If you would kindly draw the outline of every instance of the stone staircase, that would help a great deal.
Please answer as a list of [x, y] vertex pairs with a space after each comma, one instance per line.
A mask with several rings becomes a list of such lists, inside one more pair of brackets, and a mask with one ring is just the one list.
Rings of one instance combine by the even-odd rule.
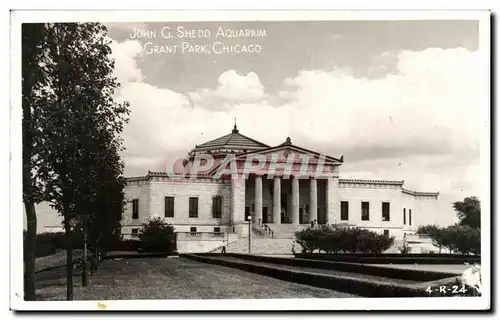
[[305, 229], [309, 227], [310, 226], [306, 224], [302, 225], [284, 224], [267, 224], [268, 228], [272, 230], [274, 240], [275, 239], [294, 239], [294, 233], [301, 230]]
[[[276, 224], [270, 224], [264, 225], [254, 224], [252, 227], [251, 250], [251, 254], [287, 255], [292, 254], [292, 246], [294, 239], [294, 232], [307, 228], [308, 225]], [[233, 242], [226, 246], [226, 253], [248, 253], [248, 237], [245, 237]]]
[[[307, 226], [278, 224], [270, 224], [266, 225], [252, 224], [251, 247], [251, 254], [258, 254], [281, 255], [288, 255], [292, 254], [292, 245], [294, 238], [294, 232], [308, 227]], [[243, 237], [226, 245], [226, 253], [248, 253], [248, 237]], [[210, 251], [211, 252], [221, 252], [222, 246]]]

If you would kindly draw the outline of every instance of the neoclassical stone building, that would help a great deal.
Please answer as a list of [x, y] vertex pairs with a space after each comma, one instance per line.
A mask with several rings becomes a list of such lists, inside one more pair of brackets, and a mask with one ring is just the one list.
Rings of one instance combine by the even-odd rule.
[[[433, 212], [438, 198], [438, 192], [419, 192], [406, 189], [403, 181], [342, 179], [339, 174], [343, 159], [323, 155], [293, 144], [290, 138], [278, 146], [270, 146], [241, 134], [235, 125], [231, 133], [194, 147], [182, 161], [182, 165], [173, 166], [165, 172], [149, 172], [144, 176], [127, 178], [126, 196], [129, 202], [122, 223], [122, 232], [126, 235], [134, 236], [144, 221], [154, 216], [162, 217], [174, 226], [178, 236], [179, 251], [208, 251], [224, 243], [248, 236], [248, 231], [273, 230], [273, 238], [288, 237], [294, 231], [312, 224], [345, 224], [358, 226], [392, 235], [401, 240], [405, 233], [414, 232], [422, 214]], [[250, 226], [248, 216], [252, 222]]]

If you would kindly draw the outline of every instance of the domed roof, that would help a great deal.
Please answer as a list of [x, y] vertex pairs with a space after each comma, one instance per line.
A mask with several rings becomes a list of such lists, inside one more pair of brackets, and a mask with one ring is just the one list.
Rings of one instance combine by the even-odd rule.
[[192, 155], [199, 153], [219, 154], [223, 154], [240, 153], [269, 148], [269, 146], [263, 143], [256, 140], [250, 138], [240, 133], [235, 124], [233, 129], [231, 133], [215, 139], [196, 146], [190, 153]]

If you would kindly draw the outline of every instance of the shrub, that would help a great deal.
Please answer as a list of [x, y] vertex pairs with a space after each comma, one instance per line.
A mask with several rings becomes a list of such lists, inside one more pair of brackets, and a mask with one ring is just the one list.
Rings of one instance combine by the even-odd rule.
[[[66, 249], [67, 245], [66, 244], [65, 232], [45, 232], [37, 235], [37, 243], [50, 243], [57, 249]], [[83, 249], [83, 234], [80, 232], [72, 232], [71, 237], [72, 245], [73, 249]]]
[[148, 252], [169, 253], [175, 251], [175, 238], [174, 227], [170, 224], [166, 223], [162, 218], [158, 217], [152, 217], [148, 222], [144, 223], [140, 231], [139, 236], [141, 243], [141, 248], [143, 252]]
[[308, 228], [295, 233], [295, 241], [303, 248], [303, 252], [311, 253], [315, 250], [324, 251], [327, 253], [347, 253], [354, 254], [359, 252], [364, 253], [380, 254], [392, 246], [394, 242], [394, 237], [390, 237], [357, 227], [322, 226], [318, 228]]
[[433, 225], [420, 227], [417, 233], [428, 234], [431, 238], [434, 246], [441, 248], [446, 248], [451, 251], [466, 254], [480, 254], [480, 229], [464, 225], [457, 224], [444, 228], [440, 228]]

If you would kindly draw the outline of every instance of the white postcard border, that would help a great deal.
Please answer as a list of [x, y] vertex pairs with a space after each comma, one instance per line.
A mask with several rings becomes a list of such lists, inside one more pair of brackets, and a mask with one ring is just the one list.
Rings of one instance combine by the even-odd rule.
[[134, 21], [205, 21], [224, 20], [228, 21], [249, 20], [273, 21], [306, 20], [404, 20], [435, 19], [450, 20], [455, 19], [480, 20], [480, 51], [483, 57], [482, 74], [485, 81], [482, 107], [484, 123], [481, 144], [481, 166], [484, 183], [482, 198], [482, 259], [484, 294], [478, 298], [400, 298], [396, 299], [386, 298], [289, 299], [231, 300], [192, 300], [117, 300], [99, 301], [106, 305], [108, 310], [415, 310], [469, 310], [489, 308], [491, 288], [490, 277], [490, 218], [490, 138], [489, 125], [490, 85], [489, 81], [490, 67], [490, 29], [489, 12], [485, 11], [321, 11], [139, 11], [135, 12], [129, 11], [19, 11], [11, 13], [11, 78], [11, 125], [10, 198], [11, 308], [17, 310], [99, 310], [98, 301], [59, 301], [25, 302], [23, 296], [22, 232], [23, 220], [22, 196], [21, 107], [21, 22], [54, 22], [83, 21], [117, 22], [130, 21], [132, 15]]

